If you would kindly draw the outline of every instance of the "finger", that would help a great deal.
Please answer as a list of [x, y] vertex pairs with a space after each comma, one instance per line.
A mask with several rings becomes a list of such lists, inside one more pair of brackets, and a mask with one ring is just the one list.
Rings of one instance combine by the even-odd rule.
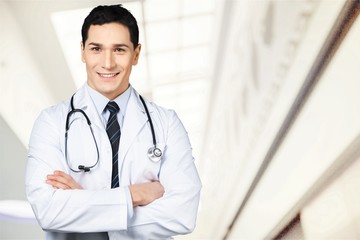
[[82, 189], [82, 187], [68, 174], [64, 172], [57, 170], [53, 172], [55, 173], [53, 174], [51, 174], [47, 177], [49, 180], [56, 181], [62, 184], [67, 186], [69, 190], [70, 189]]
[[62, 177], [64, 176], [54, 175], [48, 175], [47, 178], [47, 180], [51, 181], [52, 183], [56, 183], [55, 186], [59, 186], [59, 188], [64, 189], [74, 189], [76, 188], [74, 184], [69, 179]]
[[54, 188], [57, 189], [61, 189], [65, 190], [69, 189], [69, 186], [66, 185], [60, 182], [51, 180], [46, 180], [46, 183], [50, 185]]
[[58, 177], [58, 180], [64, 184], [65, 184], [70, 187], [68, 188], [75, 189], [80, 189], [81, 187], [70, 175], [65, 173], [61, 171], [56, 171], [55, 170], [54, 175]]
[[61, 176], [57, 175], [49, 175], [48, 174], [47, 179], [50, 180], [62, 183], [63, 184], [68, 186], [69, 184], [68, 180], [65, 178]]
[[72, 181], [72, 177], [68, 174], [67, 174], [64, 172], [60, 171], [56, 170], [58, 171], [54, 171], [54, 175], [57, 176], [59, 176], [70, 181], [71, 179]]

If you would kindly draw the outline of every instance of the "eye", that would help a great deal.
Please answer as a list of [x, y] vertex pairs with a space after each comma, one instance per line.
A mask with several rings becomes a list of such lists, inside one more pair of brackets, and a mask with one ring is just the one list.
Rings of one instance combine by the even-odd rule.
[[114, 51], [120, 53], [125, 52], [125, 49], [123, 48], [117, 47], [119, 48], [115, 48]]
[[94, 47], [90, 48], [91, 51], [96, 52], [100, 52], [101, 48], [100, 50], [100, 47]]

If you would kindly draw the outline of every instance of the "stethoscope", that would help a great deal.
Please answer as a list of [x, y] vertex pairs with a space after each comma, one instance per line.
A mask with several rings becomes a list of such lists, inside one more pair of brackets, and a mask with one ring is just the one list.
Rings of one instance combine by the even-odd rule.
[[[80, 171], [88, 172], [98, 164], [99, 162], [100, 157], [98, 145], [92, 128], [91, 122], [89, 118], [85, 112], [81, 109], [76, 109], [73, 104], [74, 94], [71, 98], [70, 104], [71, 108], [71, 109], [68, 113], [66, 118], [65, 135], [65, 158], [68, 165], [70, 169], [74, 172], [82, 172]], [[89, 166], [82, 165], [78, 165], [78, 170], [72, 168], [69, 163], [67, 158], [68, 154], [67, 146], [68, 138], [68, 132], [70, 128], [70, 117], [76, 113], [80, 113], [84, 116], [89, 127], [91, 132], [92, 137], [96, 146], [97, 158], [96, 162], [93, 165]], [[162, 155], [162, 151], [156, 146], [156, 140], [154, 128], [153, 123], [151, 118], [147, 107], [144, 100], [140, 94], [139, 96], [141, 101], [144, 107], [150, 126], [152, 137], [153, 142], [153, 146], [148, 149], [147, 154], [149, 159], [155, 163], [160, 161]]]

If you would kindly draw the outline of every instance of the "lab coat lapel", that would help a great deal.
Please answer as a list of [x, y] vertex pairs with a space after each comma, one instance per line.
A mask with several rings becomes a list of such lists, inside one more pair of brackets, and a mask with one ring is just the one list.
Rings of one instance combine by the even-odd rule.
[[[133, 89], [129, 100], [126, 112], [123, 126], [121, 135], [119, 153], [120, 161], [123, 162], [125, 156], [130, 147], [133, 143], [136, 137], [143, 128], [145, 123], [148, 121], [145, 111], [141, 102], [139, 98], [139, 94]], [[148, 106], [150, 113], [151, 111], [149, 106]]]
[[92, 124], [92, 126], [95, 126], [101, 131], [100, 129], [104, 129], [104, 127], [98, 114], [95, 106], [85, 86], [85, 85], [79, 89], [76, 93], [75, 95], [74, 106], [76, 108], [82, 109], [88, 116]]

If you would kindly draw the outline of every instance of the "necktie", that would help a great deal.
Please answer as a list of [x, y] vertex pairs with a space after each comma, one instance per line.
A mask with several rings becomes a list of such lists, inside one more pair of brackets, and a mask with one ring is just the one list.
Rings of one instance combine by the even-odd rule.
[[114, 102], [110, 101], [107, 105], [105, 109], [109, 111], [110, 115], [107, 123], [106, 130], [108, 136], [111, 144], [112, 150], [112, 177], [111, 188], [114, 188], [119, 187], [118, 164], [118, 152], [119, 144], [121, 133], [119, 124], [117, 118], [117, 114], [119, 110], [120, 110], [118, 105]]

